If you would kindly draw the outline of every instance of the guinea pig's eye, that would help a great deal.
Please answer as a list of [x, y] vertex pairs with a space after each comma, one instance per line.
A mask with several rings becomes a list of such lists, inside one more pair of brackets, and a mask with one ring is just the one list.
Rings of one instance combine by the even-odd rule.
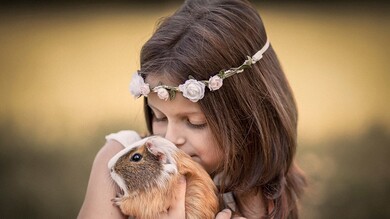
[[131, 158], [130, 160], [136, 162], [140, 161], [142, 159], [142, 155], [138, 153], [135, 153]]

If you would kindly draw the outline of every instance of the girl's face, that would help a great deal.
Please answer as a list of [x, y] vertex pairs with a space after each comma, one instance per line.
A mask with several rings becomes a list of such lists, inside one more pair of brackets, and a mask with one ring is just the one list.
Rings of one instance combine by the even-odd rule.
[[213, 174], [218, 165], [222, 163], [222, 154], [218, 146], [208, 125], [204, 114], [201, 110], [199, 104], [192, 102], [185, 98], [179, 93], [177, 93], [175, 99], [166, 101], [159, 99], [156, 93], [150, 93], [148, 96], [148, 104], [151, 109], [153, 115], [152, 122], [153, 134], [162, 136], [169, 140], [191, 157], [195, 161], [202, 165], [209, 174]]

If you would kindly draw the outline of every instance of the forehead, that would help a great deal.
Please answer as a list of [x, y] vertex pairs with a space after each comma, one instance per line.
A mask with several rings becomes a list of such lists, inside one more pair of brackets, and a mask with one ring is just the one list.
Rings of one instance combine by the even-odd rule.
[[165, 101], [166, 100], [161, 100], [157, 95], [156, 93], [150, 93], [147, 98], [148, 104], [149, 106], [152, 110], [160, 112], [167, 115], [178, 116], [204, 116], [204, 114], [200, 107], [201, 106], [197, 103], [192, 102], [187, 99], [183, 97], [181, 93], [176, 93], [176, 95], [174, 99]]
[[[183, 97], [183, 96], [180, 92], [176, 92], [175, 98], [171, 100], [163, 100], [158, 97], [156, 93], [150, 93], [147, 98], [148, 104], [153, 110], [159, 111], [167, 115], [169, 114], [181, 116], [179, 115], [185, 115], [204, 116], [203, 112], [199, 104], [191, 101]], [[177, 86], [177, 84], [173, 82], [163, 78], [159, 77], [150, 76], [146, 78], [146, 83], [149, 83], [152, 88], [162, 83], [162, 84], [172, 86]]]

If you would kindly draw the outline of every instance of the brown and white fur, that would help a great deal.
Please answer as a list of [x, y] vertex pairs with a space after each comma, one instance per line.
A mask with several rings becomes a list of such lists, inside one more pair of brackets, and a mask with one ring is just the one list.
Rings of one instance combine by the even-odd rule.
[[158, 218], [161, 213], [167, 212], [175, 193], [180, 175], [186, 176], [186, 186], [185, 207], [187, 219], [203, 219], [214, 218], [219, 209], [218, 206], [218, 199], [216, 195], [216, 187], [208, 174], [199, 164], [194, 161], [186, 154], [169, 141], [161, 137], [153, 136], [141, 140], [124, 149], [117, 154], [109, 161], [108, 166], [111, 172], [111, 177], [123, 191], [123, 196], [113, 199], [114, 204], [120, 207], [121, 211], [125, 214], [144, 219], [153, 219]]

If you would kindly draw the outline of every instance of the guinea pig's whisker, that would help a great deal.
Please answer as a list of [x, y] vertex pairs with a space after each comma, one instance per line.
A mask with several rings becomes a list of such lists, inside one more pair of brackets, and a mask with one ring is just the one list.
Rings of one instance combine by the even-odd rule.
[[125, 196], [124, 195], [124, 190], [118, 186], [116, 182], [110, 177], [109, 180], [110, 186], [111, 186], [115, 189], [116, 193], [116, 198], [121, 197]]

